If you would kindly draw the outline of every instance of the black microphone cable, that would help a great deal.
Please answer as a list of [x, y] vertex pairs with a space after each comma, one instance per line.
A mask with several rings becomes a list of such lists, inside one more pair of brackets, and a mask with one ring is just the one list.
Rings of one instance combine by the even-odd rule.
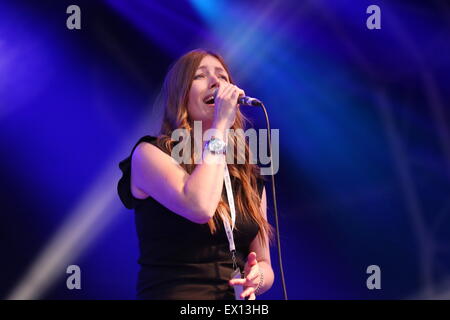
[[277, 245], [279, 265], [280, 269], [281, 279], [284, 297], [284, 300], [288, 300], [286, 285], [285, 280], [282, 260], [281, 247], [279, 227], [277, 206], [275, 186], [275, 179], [273, 169], [272, 147], [271, 140], [271, 133], [270, 124], [268, 116], [266, 109], [264, 105], [261, 101], [255, 99], [253, 100], [257, 100], [250, 105], [255, 106], [260, 106], [263, 110], [265, 115], [266, 123], [268, 131], [269, 153], [271, 173], [272, 194], [273, 200], [274, 212], [276, 232]]

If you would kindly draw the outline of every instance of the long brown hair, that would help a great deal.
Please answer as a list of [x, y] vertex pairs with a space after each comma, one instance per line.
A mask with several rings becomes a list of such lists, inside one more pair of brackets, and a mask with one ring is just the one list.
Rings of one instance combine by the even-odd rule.
[[[193, 122], [188, 113], [188, 100], [190, 88], [197, 69], [203, 58], [208, 55], [212, 56], [220, 61], [228, 75], [231, 83], [233, 83], [229, 69], [224, 60], [219, 54], [201, 49], [196, 49], [185, 54], [172, 64], [164, 80], [162, 88], [156, 102], [164, 111], [163, 121], [157, 140], [157, 145], [170, 155], [176, 141], [171, 139], [171, 135], [174, 130], [182, 128], [189, 132], [189, 136], [193, 137]], [[233, 164], [228, 164], [230, 175], [241, 181], [237, 184], [237, 190], [234, 190], [235, 196], [235, 206], [242, 215], [244, 220], [249, 219], [255, 221], [259, 227], [259, 239], [264, 247], [266, 243], [264, 239], [268, 237], [270, 243], [273, 239], [273, 228], [264, 218], [261, 213], [261, 199], [258, 192], [257, 183], [257, 177], [263, 178], [260, 174], [258, 165], [250, 164], [248, 160], [252, 155], [245, 137], [234, 134], [229, 141], [233, 146], [245, 145], [245, 163], [237, 162], [237, 155], [235, 151]], [[220, 216], [230, 217], [230, 210], [227, 202], [222, 195], [213, 218], [207, 223], [212, 234], [216, 232], [218, 223], [222, 223]], [[230, 129], [245, 129], [245, 124], [251, 121], [242, 114], [238, 108], [236, 114], [235, 122]], [[190, 174], [195, 170], [194, 151], [190, 152], [191, 163], [183, 163], [179, 164]], [[191, 139], [192, 144], [194, 139]]]

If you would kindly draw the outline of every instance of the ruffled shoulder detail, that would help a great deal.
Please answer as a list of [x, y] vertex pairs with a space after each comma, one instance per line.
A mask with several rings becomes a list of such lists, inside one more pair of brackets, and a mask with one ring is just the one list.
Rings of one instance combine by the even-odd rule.
[[134, 197], [131, 192], [131, 163], [132, 155], [136, 147], [142, 142], [147, 142], [155, 145], [157, 137], [147, 135], [139, 139], [132, 149], [130, 155], [119, 163], [119, 167], [122, 172], [122, 176], [118, 182], [117, 187], [117, 191], [120, 199], [126, 208], [131, 209], [135, 208], [138, 203], [143, 200]]

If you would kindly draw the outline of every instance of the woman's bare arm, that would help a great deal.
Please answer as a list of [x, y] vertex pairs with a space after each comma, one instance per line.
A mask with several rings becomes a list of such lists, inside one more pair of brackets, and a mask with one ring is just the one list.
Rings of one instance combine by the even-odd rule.
[[[225, 159], [225, 155], [216, 155], [205, 152], [202, 163], [198, 164], [194, 170], [190, 175], [171, 157], [156, 147], [148, 143], [140, 143], [136, 148], [132, 157], [132, 180], [133, 184], [148, 195], [152, 197], [170, 210], [193, 222], [201, 224], [207, 223], [213, 216], [222, 194], [224, 173]], [[216, 125], [214, 135], [224, 140], [226, 129], [221, 126]]]

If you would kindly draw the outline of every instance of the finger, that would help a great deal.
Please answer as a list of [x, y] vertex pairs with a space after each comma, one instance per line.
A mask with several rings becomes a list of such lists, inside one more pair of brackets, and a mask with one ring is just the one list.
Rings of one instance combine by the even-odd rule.
[[245, 91], [241, 89], [238, 88], [238, 97], [242, 97], [246, 96]]
[[225, 91], [227, 90], [228, 86], [227, 84], [218, 84], [220, 85], [216, 88], [215, 99], [220, 98], [221, 100], [223, 96]]
[[236, 285], [244, 285], [246, 283], [246, 279], [233, 279], [229, 281], [229, 284], [233, 286]]
[[253, 266], [257, 264], [256, 255], [256, 253], [252, 251], [252, 253], [251, 251], [248, 256], [247, 263], [250, 265], [248, 266]]
[[234, 90], [233, 95], [237, 95], [237, 97], [244, 96], [245, 96], [245, 91], [238, 87], [239, 86], [234, 85], [232, 86], [235, 88], [235, 92]]
[[227, 98], [230, 94], [230, 93], [234, 88], [234, 86], [232, 84], [228, 83], [224, 85], [224, 89], [221, 95], [221, 98]]
[[221, 86], [219, 85], [214, 91], [214, 98], [215, 100], [218, 96], [219, 92], [221, 92]]
[[237, 98], [239, 89], [235, 86], [234, 87], [231, 91], [230, 93], [230, 97], [234, 99], [235, 98]]
[[252, 293], [249, 298], [249, 300], [256, 300], [256, 297], [255, 293]]
[[252, 287], [250, 287], [248, 288], [241, 293], [241, 298], [245, 298], [245, 297], [250, 295], [250, 294], [254, 293], [255, 289]]
[[217, 96], [219, 96], [223, 95], [223, 94], [228, 87], [228, 84], [224, 83], [218, 83], [217, 92]]
[[238, 104], [239, 104], [239, 98], [243, 97], [245, 96], [245, 92], [242, 90], [238, 88], [237, 88], [235, 92], [233, 94], [231, 98], [234, 100], [235, 99], [236, 99]]
[[235, 98], [237, 101], [238, 93], [238, 88], [236, 86], [232, 85], [231, 86], [231, 87], [229, 91], [227, 93], [227, 98], [234, 100]]

